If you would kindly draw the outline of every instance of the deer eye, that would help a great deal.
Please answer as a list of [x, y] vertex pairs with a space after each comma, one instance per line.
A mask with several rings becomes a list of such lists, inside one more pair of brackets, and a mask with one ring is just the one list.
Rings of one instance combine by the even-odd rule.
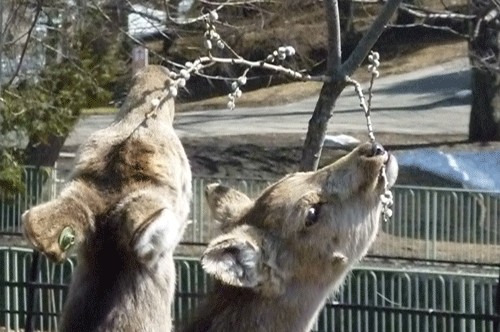
[[305, 226], [308, 227], [313, 225], [318, 221], [320, 212], [321, 204], [316, 204], [308, 208], [305, 222]]

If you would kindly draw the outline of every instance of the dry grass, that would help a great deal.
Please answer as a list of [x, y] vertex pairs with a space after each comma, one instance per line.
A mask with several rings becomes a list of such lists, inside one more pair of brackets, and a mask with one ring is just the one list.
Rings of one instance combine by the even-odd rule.
[[436, 257], [428, 257], [441, 260], [458, 261], [463, 261], [481, 263], [494, 264], [500, 255], [500, 245], [492, 245], [438, 241], [434, 243], [420, 239], [416, 239], [396, 236], [385, 233], [380, 231], [375, 242], [370, 250], [370, 254], [385, 256], [395, 256], [413, 258], [424, 258], [426, 252], [435, 253]]

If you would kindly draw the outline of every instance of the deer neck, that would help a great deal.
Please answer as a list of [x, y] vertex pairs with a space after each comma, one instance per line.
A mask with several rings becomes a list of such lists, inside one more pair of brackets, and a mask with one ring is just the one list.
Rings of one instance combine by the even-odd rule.
[[307, 282], [293, 281], [287, 285], [283, 293], [277, 296], [264, 296], [250, 289], [233, 287], [225, 285], [217, 285], [204, 310], [200, 310], [204, 313], [191, 328], [185, 331], [234, 331], [236, 327], [240, 332], [253, 331], [276, 331], [305, 332], [310, 330], [316, 319], [318, 313], [336, 285], [330, 283], [311, 280]]

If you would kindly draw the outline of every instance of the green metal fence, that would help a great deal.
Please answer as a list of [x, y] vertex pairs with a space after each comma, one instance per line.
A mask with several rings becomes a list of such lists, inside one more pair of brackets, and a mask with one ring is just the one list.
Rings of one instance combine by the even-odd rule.
[[[369, 260], [354, 269], [339, 293], [330, 300], [322, 311], [313, 331], [381, 331], [385, 332], [418, 331], [476, 331], [493, 332], [494, 315], [493, 300], [499, 269], [492, 266], [479, 267], [467, 265], [460, 266], [460, 272], [454, 271], [449, 265], [437, 264], [419, 266], [402, 261]], [[75, 262], [72, 258], [61, 265], [50, 264], [44, 257], [41, 261], [41, 267], [35, 283], [27, 282], [33, 256], [32, 251], [26, 248], [0, 247], [0, 263], [3, 273], [0, 279], [0, 326], [16, 331], [23, 329], [28, 308], [28, 287], [35, 289], [34, 312], [34, 328], [43, 331], [57, 331], [57, 316], [61, 310]], [[203, 271], [197, 259], [186, 257], [176, 257], [177, 289], [173, 312], [175, 323], [188, 319], [210, 288], [210, 281]]]
[[[382, 224], [379, 238], [370, 252], [373, 255], [439, 260], [446, 260], [497, 264], [500, 256], [500, 191], [488, 191], [408, 186], [396, 186], [392, 189], [394, 198], [393, 216], [390, 221]], [[191, 208], [193, 222], [186, 231], [184, 241], [195, 242], [206, 242], [215, 235], [214, 229], [204, 197], [204, 188], [207, 183], [219, 182], [243, 191], [251, 197], [257, 196], [272, 181], [259, 179], [195, 178], [193, 182], [194, 197]]]
[[[379, 238], [371, 250], [371, 254], [384, 256], [388, 255], [410, 258], [490, 263], [497, 264], [500, 256], [500, 191], [486, 191], [404, 186], [394, 186], [393, 191], [394, 198], [393, 217], [389, 222], [382, 224]], [[24, 210], [43, 201], [53, 198], [65, 182], [57, 178], [57, 172], [48, 170], [41, 171], [33, 168], [26, 168], [25, 177], [30, 184], [26, 193], [10, 197], [0, 196], [0, 234], [21, 233], [20, 216]], [[270, 184], [271, 180], [250, 179], [209, 178], [194, 177], [193, 182], [193, 199], [191, 207], [191, 218], [194, 222], [186, 228], [184, 242], [206, 243], [217, 233], [210, 218], [208, 208], [204, 199], [204, 188], [207, 183], [220, 182], [243, 191], [251, 197], [255, 197]]]
[[61, 182], [57, 180], [57, 173], [54, 169], [45, 167], [37, 168], [28, 166], [23, 168], [22, 178], [25, 188], [24, 192], [13, 195], [0, 191], [0, 234], [18, 234], [21, 232], [20, 223], [22, 213], [26, 210], [33, 206], [51, 199], [56, 195], [59, 190], [59, 186]]
[[[338, 295], [327, 303], [318, 320], [315, 331], [452, 331], [494, 331], [494, 295], [498, 279], [498, 268], [494, 267], [500, 258], [500, 192], [493, 192], [437, 188], [395, 186], [394, 190], [394, 215], [391, 221], [382, 224], [379, 236], [370, 252], [371, 258], [355, 269]], [[35, 327], [42, 331], [56, 331], [57, 317], [63, 304], [71, 274], [75, 265], [74, 260], [68, 260], [62, 265], [54, 265], [41, 257], [41, 266], [33, 284], [28, 279], [34, 255], [30, 249], [4, 246], [0, 248], [0, 326], [17, 331], [24, 328], [27, 310], [33, 313]], [[0, 196], [0, 234], [20, 234], [20, 215], [27, 208], [55, 197], [64, 181], [58, 180], [56, 171], [27, 168], [24, 175], [27, 185], [26, 193], [12, 197]], [[196, 178], [193, 182], [194, 197], [191, 209], [192, 223], [185, 232], [184, 242], [206, 243], [215, 233], [203, 195], [205, 185], [212, 182], [220, 182], [243, 191], [253, 198], [269, 185], [270, 181], [257, 179]], [[174, 304], [174, 318], [178, 322], [189, 314], [207, 292], [210, 284], [196, 258], [183, 257], [176, 260], [178, 276], [176, 300]], [[30, 290], [34, 290], [35, 301], [30, 301]], [[391, 261], [375, 258], [391, 256]]]

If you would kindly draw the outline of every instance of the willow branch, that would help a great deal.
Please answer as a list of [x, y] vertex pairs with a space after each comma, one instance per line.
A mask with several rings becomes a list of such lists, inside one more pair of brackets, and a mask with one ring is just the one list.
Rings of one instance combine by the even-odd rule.
[[284, 67], [280, 65], [276, 65], [263, 61], [252, 61], [241, 58], [225, 58], [210, 56], [206, 56], [204, 57], [200, 57], [199, 60], [202, 64], [215, 62], [216, 63], [239, 65], [252, 68], [263, 68], [270, 71], [281, 73], [290, 77], [297, 80], [308, 81], [326, 82], [331, 81], [329, 77], [323, 75], [317, 76], [312, 76], [307, 74], [303, 74], [297, 71]]
[[384, 30], [387, 23], [398, 8], [402, 0], [388, 0], [368, 30], [349, 57], [342, 66], [342, 73], [346, 75], [351, 75], [362, 63]]

